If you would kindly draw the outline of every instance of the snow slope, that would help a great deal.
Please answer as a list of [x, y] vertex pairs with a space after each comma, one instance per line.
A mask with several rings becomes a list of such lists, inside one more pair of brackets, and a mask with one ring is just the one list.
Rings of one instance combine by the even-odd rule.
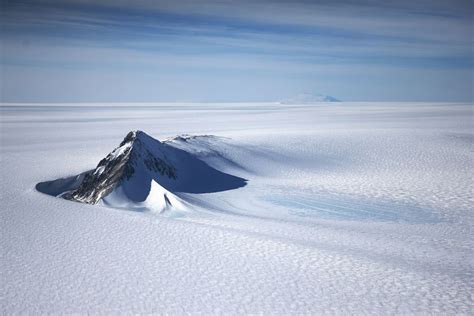
[[41, 192], [74, 201], [92, 204], [100, 202], [108, 206], [126, 208], [135, 210], [163, 212], [176, 206], [183, 211], [185, 202], [175, 194], [182, 193], [208, 193], [235, 189], [246, 185], [245, 180], [222, 172], [209, 166], [204, 162], [186, 151], [161, 142], [151, 137], [142, 131], [130, 131], [119, 146], [101, 160], [94, 170], [84, 172], [79, 175], [70, 177], [68, 181], [60, 179], [38, 183], [36, 189]]
[[[234, 104], [191, 104], [53, 105], [1, 105], [1, 255], [1, 314], [26, 313], [202, 313], [224, 314], [263, 313], [267, 314], [324, 313], [390, 314], [415, 313], [469, 314], [473, 312], [474, 264], [472, 232], [473, 218], [473, 133], [471, 104], [391, 103], [335, 103], [330, 105]], [[57, 196], [64, 186], [76, 187], [90, 170], [132, 130], [144, 130], [163, 144], [201, 161], [214, 170], [246, 180], [246, 185], [223, 191], [196, 192], [177, 190], [150, 182], [151, 199], [131, 203], [119, 189], [98, 205], [72, 202], [41, 193], [34, 186], [43, 182], [41, 190]], [[169, 206], [164, 198], [165, 194], [174, 198]], [[43, 183], [61, 178], [60, 182]]]

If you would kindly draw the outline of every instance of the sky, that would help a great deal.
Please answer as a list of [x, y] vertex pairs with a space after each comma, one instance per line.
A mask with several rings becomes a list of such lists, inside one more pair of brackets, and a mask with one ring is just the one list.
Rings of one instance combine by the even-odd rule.
[[223, 1], [77, 0], [1, 1], [0, 24], [1, 51], [0, 78], [0, 102], [221, 102], [276, 101], [292, 97], [302, 92], [327, 94], [345, 101], [473, 101], [473, 2], [469, 0], [420, 0], [381, 1], [361, 0], [307, 1], [267, 1], [261, 0]]

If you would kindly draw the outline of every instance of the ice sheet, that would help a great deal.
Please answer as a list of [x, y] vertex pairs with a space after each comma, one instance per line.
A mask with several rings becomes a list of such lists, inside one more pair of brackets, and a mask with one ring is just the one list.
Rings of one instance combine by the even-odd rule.
[[[472, 229], [473, 221], [473, 108], [472, 104], [442, 103], [343, 103], [314, 105], [250, 104], [112, 104], [35, 106], [1, 105], [1, 267], [2, 313], [150, 313], [312, 313], [473, 313], [474, 268]], [[200, 194], [182, 194], [178, 197], [195, 208], [159, 214], [71, 202], [40, 193], [34, 187], [39, 182], [72, 176], [90, 170], [132, 130], [140, 129], [161, 140], [181, 134], [217, 136], [191, 139], [174, 145], [186, 150], [219, 170], [249, 180], [245, 187], [223, 192]]]

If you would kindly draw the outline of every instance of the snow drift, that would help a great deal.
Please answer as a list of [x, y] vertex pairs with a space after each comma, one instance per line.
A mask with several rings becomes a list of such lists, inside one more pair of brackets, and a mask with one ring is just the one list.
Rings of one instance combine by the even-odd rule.
[[183, 150], [159, 141], [140, 131], [130, 131], [118, 147], [101, 160], [95, 169], [72, 177], [39, 183], [36, 187], [38, 191], [70, 200], [90, 204], [102, 203], [114, 207], [162, 211], [171, 207], [183, 209], [187, 203], [177, 195], [181, 193], [209, 193], [234, 189], [246, 185], [246, 180], [220, 171], [210, 166], [195, 156]]

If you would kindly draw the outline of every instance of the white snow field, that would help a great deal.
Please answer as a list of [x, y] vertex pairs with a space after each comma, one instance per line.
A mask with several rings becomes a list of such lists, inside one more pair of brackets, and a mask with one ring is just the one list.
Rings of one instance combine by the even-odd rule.
[[[254, 314], [404, 314], [409, 313], [474, 314], [473, 169], [473, 105], [456, 103], [340, 103], [288, 105], [274, 103], [246, 104], [2, 104], [1, 109], [1, 314], [79, 313]], [[174, 148], [181, 149], [222, 173], [247, 180], [245, 185], [209, 193], [171, 192], [152, 182], [153, 197], [139, 205], [119, 200], [122, 196], [115, 191], [94, 206], [55, 197], [36, 190], [36, 184], [78, 175], [93, 168], [133, 130], [141, 130]], [[172, 206], [166, 201], [152, 199], [170, 193]], [[50, 185], [47, 193], [56, 194]]]

